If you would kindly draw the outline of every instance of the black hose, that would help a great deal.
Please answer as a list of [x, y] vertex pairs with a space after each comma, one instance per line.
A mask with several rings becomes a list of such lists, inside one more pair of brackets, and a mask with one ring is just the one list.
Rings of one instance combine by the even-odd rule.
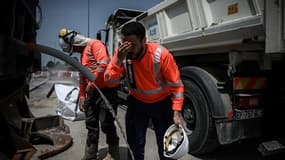
[[48, 93], [46, 96], [48, 99], [54, 91], [55, 89], [55, 84], [53, 84]]
[[42, 53], [44, 53], [57, 58], [62, 60], [71, 65], [75, 68], [85, 77], [91, 81], [95, 81], [95, 76], [89, 70], [76, 60], [75, 59], [70, 57], [71, 56], [66, 55], [66, 53], [50, 47], [45, 46], [38, 44], [37, 43], [36, 51]]

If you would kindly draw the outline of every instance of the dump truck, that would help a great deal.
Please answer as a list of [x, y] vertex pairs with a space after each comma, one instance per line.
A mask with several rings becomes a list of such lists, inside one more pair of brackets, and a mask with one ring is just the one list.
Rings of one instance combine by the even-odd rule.
[[[120, 40], [120, 28], [130, 21], [140, 21], [146, 28], [147, 41], [159, 43], [170, 51], [176, 60], [185, 89], [182, 115], [185, 121], [186, 129], [190, 131], [189, 137], [189, 153], [197, 155], [213, 152], [217, 147], [248, 139], [261, 138], [265, 140], [263, 144], [264, 154], [269, 150], [284, 149], [284, 133], [281, 128], [285, 105], [285, 81], [284, 77], [285, 61], [284, 44], [285, 32], [285, 3], [281, 0], [180, 0], [163, 0], [158, 4], [145, 11], [120, 8], [114, 11], [106, 22], [106, 32], [105, 43], [111, 56], [118, 47]], [[123, 80], [117, 95], [125, 101], [128, 94], [128, 88]]]

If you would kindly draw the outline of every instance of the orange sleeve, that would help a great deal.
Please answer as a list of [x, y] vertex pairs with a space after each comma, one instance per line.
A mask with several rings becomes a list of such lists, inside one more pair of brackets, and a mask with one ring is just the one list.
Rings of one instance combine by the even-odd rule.
[[184, 97], [183, 92], [184, 94], [184, 86], [182, 82], [180, 77], [180, 73], [177, 65], [171, 53], [169, 53], [165, 48], [162, 53], [161, 60], [161, 64], [162, 76], [171, 93], [171, 97], [173, 104], [172, 109], [174, 110], [181, 111], [183, 106]]
[[106, 69], [109, 62], [109, 57], [106, 49], [104, 45], [104, 43], [103, 45], [100, 41], [96, 41], [98, 42], [93, 43], [91, 47], [91, 51], [96, 61], [98, 66], [97, 67], [96, 69], [92, 70], [92, 73], [95, 74], [96, 77], [101, 76], [101, 75], [98, 74], [102, 74], [102, 76]]
[[118, 86], [120, 83], [120, 79], [123, 77], [124, 73], [124, 67], [122, 66], [118, 66], [115, 62], [115, 61], [117, 57], [118, 52], [116, 51], [112, 59], [111, 60], [111, 61], [107, 67], [106, 71], [104, 75], [104, 78], [105, 80], [108, 84], [108, 86], [113, 87]]

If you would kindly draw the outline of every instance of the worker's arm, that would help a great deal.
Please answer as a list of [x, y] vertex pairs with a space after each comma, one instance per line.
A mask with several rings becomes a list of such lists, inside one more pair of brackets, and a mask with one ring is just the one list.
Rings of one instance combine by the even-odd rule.
[[85, 91], [87, 84], [84, 76], [80, 74], [79, 79], [79, 87], [80, 91], [79, 95], [80, 93], [80, 98], [85, 98], [86, 96], [86, 92]]
[[172, 55], [172, 54], [169, 53], [167, 54], [168, 51], [164, 51], [161, 61], [161, 69], [164, 81], [165, 81], [166, 86], [168, 86], [170, 90], [171, 94], [172, 104], [173, 102], [172, 108], [174, 111], [174, 116], [173, 118], [176, 125], [182, 124], [181, 111], [183, 106], [184, 96], [184, 86], [180, 78], [180, 73], [176, 63]]
[[[111, 61], [108, 65], [106, 71], [104, 75], [105, 81], [107, 81], [110, 87], [111, 86], [118, 86], [122, 77], [123, 77], [124, 73], [124, 67], [122, 65], [122, 60], [118, 59], [118, 52], [115, 52], [114, 56], [111, 60]], [[117, 63], [119, 60], [119, 64]]]
[[[97, 77], [104, 73], [110, 60], [109, 56], [108, 55], [107, 51], [104, 45], [100, 42], [96, 42], [91, 45], [91, 52], [93, 56], [90, 57], [93, 58], [94, 56], [94, 60], [93, 61], [96, 61], [96, 63], [94, 62], [94, 69], [92, 69], [92, 73]], [[91, 62], [93, 60], [91, 58], [90, 60]]]
[[79, 107], [81, 111], [84, 111], [84, 107], [83, 107], [86, 95], [85, 91], [87, 84], [84, 77], [82, 77], [84, 76], [80, 74], [79, 79], [79, 95], [80, 93], [79, 97], [80, 95], [79, 103]]
[[[95, 78], [94, 82], [97, 84], [98, 83], [102, 83], [102, 81], [100, 81], [104, 79], [104, 73], [108, 64], [110, 60], [106, 48], [103, 43], [102, 43], [99, 41], [94, 41], [90, 46], [90, 52], [88, 52], [86, 53], [88, 58], [88, 63], [85, 64], [89, 66], [88, 68], [92, 71], [91, 72], [94, 74]], [[94, 91], [93, 82], [88, 82], [86, 89], [86, 93], [89, 94], [90, 94]], [[95, 81], [99, 80], [98, 81], [98, 82]]]

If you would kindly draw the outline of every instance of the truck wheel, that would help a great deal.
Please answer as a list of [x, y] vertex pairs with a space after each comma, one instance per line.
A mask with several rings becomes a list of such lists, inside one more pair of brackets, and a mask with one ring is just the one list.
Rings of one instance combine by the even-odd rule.
[[[181, 73], [185, 89], [184, 94], [184, 103], [183, 108], [182, 115], [186, 123], [187, 129], [193, 132], [189, 136], [189, 153], [196, 155], [205, 153], [210, 152], [217, 148], [218, 144], [217, 136], [215, 127], [209, 108], [209, 103], [212, 103], [206, 100], [210, 99], [206, 97], [200, 86], [202, 82], [194, 77], [204, 77], [198, 74], [200, 72], [187, 72], [187, 77], [183, 77], [183, 70]], [[199, 75], [192, 76], [188, 74], [191, 73], [197, 74]], [[204, 85], [209, 85], [208, 83]]]

